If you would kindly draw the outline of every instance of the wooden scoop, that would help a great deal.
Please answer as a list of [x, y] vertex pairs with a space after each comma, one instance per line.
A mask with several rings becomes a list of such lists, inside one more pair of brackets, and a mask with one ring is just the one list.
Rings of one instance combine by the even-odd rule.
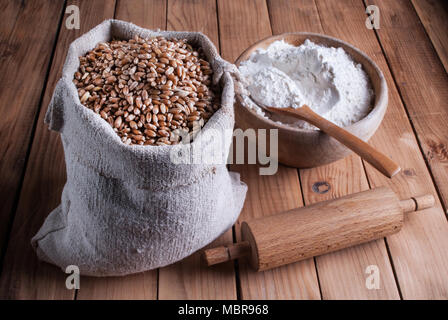
[[257, 103], [270, 112], [294, 117], [305, 121], [317, 127], [327, 134], [331, 136], [350, 149], [390, 179], [402, 169], [393, 161], [385, 155], [354, 135], [317, 114], [309, 107], [306, 104], [299, 108], [294, 108], [290, 107], [286, 108], [278, 108], [265, 106], [257, 102]]

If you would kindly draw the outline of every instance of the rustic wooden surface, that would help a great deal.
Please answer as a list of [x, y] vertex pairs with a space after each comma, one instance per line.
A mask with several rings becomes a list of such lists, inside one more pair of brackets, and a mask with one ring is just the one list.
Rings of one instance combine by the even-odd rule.
[[[446, 215], [448, 204], [448, 68], [447, 6], [441, 0], [177, 0], [119, 0], [15, 1], [0, 0], [0, 159], [0, 220], [0, 298], [7, 299], [425, 299], [448, 299], [448, 224]], [[52, 92], [59, 77], [69, 43], [102, 21], [113, 17], [133, 22], [143, 27], [176, 30], [196, 30], [206, 33], [216, 45], [225, 59], [232, 61], [252, 43], [272, 34], [297, 31], [320, 32], [345, 40], [367, 53], [382, 69], [389, 86], [389, 106], [384, 121], [370, 143], [400, 164], [403, 170], [392, 180], [385, 178], [368, 164], [353, 155], [336, 163], [312, 169], [297, 169], [280, 166], [275, 176], [259, 176], [257, 165], [232, 165], [231, 169], [239, 172], [250, 189], [238, 223], [214, 244], [225, 243], [239, 238], [240, 223], [248, 218], [274, 214], [278, 212], [387, 184], [402, 198], [427, 193], [437, 196], [436, 206], [421, 213], [410, 213], [402, 231], [387, 238], [264, 272], [254, 273], [243, 261], [207, 268], [202, 265], [197, 254], [171, 266], [127, 277], [102, 279], [81, 277], [81, 289], [74, 291], [65, 289], [65, 273], [53, 266], [38, 261], [29, 243], [49, 212], [58, 204], [65, 179], [65, 163], [59, 136], [46, 128], [43, 119]], [[368, 30], [365, 25], [365, 7], [371, 4], [378, 5], [381, 14], [380, 30]], [[69, 30], [65, 26], [65, 7], [72, 4], [80, 7], [81, 28]], [[366, 267], [375, 264], [380, 270], [380, 290], [366, 289]]]

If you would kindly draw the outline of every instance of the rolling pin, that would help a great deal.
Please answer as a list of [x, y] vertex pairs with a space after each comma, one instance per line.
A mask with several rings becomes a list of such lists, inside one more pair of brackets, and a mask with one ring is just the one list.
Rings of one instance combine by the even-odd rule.
[[436, 201], [431, 194], [400, 201], [394, 192], [385, 186], [349, 195], [336, 199], [318, 203], [305, 207], [293, 209], [276, 215], [268, 216], [241, 223], [241, 242], [209, 249], [203, 251], [203, 257], [208, 266], [248, 256], [251, 266], [258, 271], [262, 271], [338, 250], [384, 237], [397, 232], [402, 228], [404, 221], [404, 214], [432, 207]]

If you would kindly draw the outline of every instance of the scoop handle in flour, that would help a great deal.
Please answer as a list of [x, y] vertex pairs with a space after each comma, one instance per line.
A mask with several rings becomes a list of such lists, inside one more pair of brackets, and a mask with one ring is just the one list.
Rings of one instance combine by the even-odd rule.
[[278, 113], [295, 117], [304, 120], [317, 127], [327, 134], [331, 136], [350, 149], [386, 176], [391, 178], [400, 171], [400, 167], [392, 160], [359, 138], [342, 128], [327, 120], [316, 113], [312, 109], [305, 105], [299, 108], [285, 108], [265, 107], [270, 111], [274, 113]]

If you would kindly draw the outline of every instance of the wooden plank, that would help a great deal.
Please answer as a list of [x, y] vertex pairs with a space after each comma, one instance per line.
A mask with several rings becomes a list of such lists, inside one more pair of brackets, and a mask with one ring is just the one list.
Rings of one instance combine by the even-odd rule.
[[161, 29], [166, 29], [166, 20], [167, 0], [117, 0], [115, 16], [116, 19], [128, 21], [145, 28], [154, 29], [160, 28]]
[[28, 1], [24, 3], [18, 3], [2, 4], [4, 19], [1, 24], [0, 41], [0, 111], [3, 115], [0, 119], [0, 192], [2, 205], [0, 209], [0, 257], [3, 256], [15, 204], [20, 191], [19, 189], [23, 178], [24, 168], [37, 112], [52, 54], [59, 23], [63, 8], [63, 1], [46, 1]]
[[279, 34], [289, 32], [308, 32], [323, 33], [322, 28], [316, 6], [314, 0], [302, 0], [296, 1], [282, 0], [278, 1], [272, 0], [268, 0], [268, 6], [271, 23], [272, 31], [275, 34]]
[[[356, 45], [373, 59], [384, 73], [389, 89], [389, 104], [387, 113], [382, 124], [377, 132], [370, 141], [373, 146], [381, 150], [401, 165], [403, 169], [401, 173], [392, 179], [387, 179], [369, 165], [365, 164], [370, 186], [389, 185], [402, 199], [421, 194], [430, 193], [436, 195], [435, 189], [421, 153], [415, 136], [374, 32], [365, 27], [364, 4], [359, 0], [327, 1], [316, 0], [324, 30], [331, 35], [342, 39]], [[448, 222], [438, 201], [436, 207], [421, 212], [407, 215], [404, 227], [400, 232], [387, 238], [388, 244], [400, 290], [404, 299], [435, 299], [448, 297], [448, 280], [446, 276], [448, 267]], [[401, 12], [388, 9], [380, 10], [383, 18], [380, 30], [388, 30], [387, 21], [387, 15], [393, 15], [397, 20]], [[351, 24], [350, 28], [346, 28], [345, 24]], [[380, 8], [385, 3], [381, 0]], [[410, 66], [403, 67], [409, 70]], [[418, 81], [420, 85], [425, 82]], [[396, 33], [394, 37], [399, 38]]]
[[[200, 257], [200, 251], [183, 260], [173, 265], [159, 269], [159, 299], [237, 299], [236, 288], [235, 275], [233, 263], [229, 263], [209, 268], [202, 263]], [[180, 31], [189, 30], [200, 31], [207, 35], [219, 49], [218, 25], [215, 0], [168, 0], [168, 6], [167, 29]], [[232, 242], [232, 230], [230, 230], [207, 247], [211, 247]]]
[[19, 13], [23, 10], [22, 4], [18, 1], [0, 1], [0, 42], [1, 46], [0, 51], [2, 51], [8, 48], [7, 44], [12, 31], [15, 27], [16, 21], [17, 23]]
[[[448, 75], [425, 32], [411, 3], [402, 0], [381, 2], [367, 1], [378, 6], [382, 15], [382, 28], [377, 32], [404, 103], [416, 132], [420, 144], [432, 173], [446, 210], [448, 206], [448, 110], [446, 101], [448, 101]], [[448, 30], [442, 30], [445, 34]]]
[[216, 1], [212, 0], [168, 0], [167, 30], [172, 30], [183, 31], [190, 30], [205, 33], [219, 50], [219, 36], [216, 6]]
[[444, 66], [446, 71], [448, 71], [448, 4], [446, 1], [434, 0], [412, 0], [413, 5], [431, 40], [433, 45], [439, 56]]
[[[159, 300], [223, 300], [234, 300], [237, 296], [234, 266], [232, 262], [210, 267], [205, 266], [200, 257], [200, 252], [198, 252], [175, 264], [159, 269]], [[232, 242], [232, 230], [229, 230], [222, 236], [206, 247], [208, 248], [214, 247]]]
[[[78, 292], [77, 299], [81, 300], [88, 299], [145, 299], [152, 300], [157, 299], [157, 270], [151, 270], [146, 272], [124, 277], [108, 277], [104, 278], [82, 277], [82, 287]], [[117, 0], [115, 15], [116, 19], [128, 21], [147, 29], [165, 28], [166, 24], [166, 1], [154, 0], [137, 1], [133, 0], [129, 1]]]
[[[261, 299], [320, 299], [319, 285], [313, 258], [262, 272], [256, 272], [251, 269], [247, 261], [240, 259], [239, 266], [240, 290], [241, 298], [246, 300]], [[243, 210], [236, 226], [237, 237], [240, 241], [240, 225], [242, 221], [273, 214], [277, 214], [283, 211], [303, 206], [299, 181], [296, 169], [279, 166], [278, 172], [272, 176], [260, 176], [258, 165], [233, 165], [232, 170], [240, 172], [242, 180], [248, 185], [249, 189]]]
[[[319, 281], [323, 299], [400, 299], [384, 240], [379, 240], [319, 257], [315, 260], [319, 277]], [[299, 171], [302, 190], [305, 203], [307, 205], [317, 202], [323, 201], [368, 189], [369, 187], [362, 163], [358, 156], [354, 155], [328, 165], [310, 169], [303, 169]], [[323, 33], [318, 11], [314, 0], [291, 1], [287, 0], [268, 1], [272, 28], [274, 34], [298, 31], [307, 31], [319, 33]], [[365, 270], [368, 265], [377, 265], [381, 273], [381, 290], [370, 290], [366, 288], [365, 281], [366, 277]], [[345, 27], [350, 30], [351, 25], [349, 24]]]
[[[382, 239], [325, 255], [316, 257], [316, 262], [323, 299], [396, 299], [400, 298], [392, 267], [384, 240]], [[362, 164], [358, 157], [351, 157], [317, 169], [304, 169], [300, 171], [302, 188], [306, 205], [365, 190], [369, 188]], [[380, 289], [374, 290], [366, 288], [366, 268], [371, 265], [377, 266], [381, 276]]]
[[81, 285], [77, 295], [77, 300], [155, 300], [157, 297], [157, 270], [135, 274], [124, 277], [107, 277], [103, 278], [81, 277]]
[[[103, 0], [99, 1], [72, 1], [72, 4], [78, 5], [80, 9], [80, 29], [69, 30], [62, 24], [51, 69], [38, 119], [37, 126], [16, 214], [2, 273], [0, 280], [0, 297], [15, 299], [73, 299], [74, 292], [65, 288], [65, 274], [55, 267], [37, 260], [37, 256], [30, 246], [30, 239], [38, 231], [47, 215], [60, 203], [61, 192], [66, 178], [65, 172], [64, 155], [58, 134], [49, 130], [43, 119], [55, 85], [60, 75], [69, 44], [76, 38], [102, 21], [113, 16], [114, 0]], [[29, 21], [29, 27], [43, 32], [35, 25], [42, 25], [45, 19], [41, 16], [39, 21]], [[48, 10], [56, 4], [52, 0], [50, 5], [42, 9]]]
[[[240, 295], [242, 299], [319, 299], [320, 295], [317, 277], [313, 259], [308, 260], [263, 272], [257, 273], [250, 269], [245, 261], [239, 262]], [[234, 165], [231, 169], [240, 172], [243, 181], [247, 183], [249, 188], [245, 204], [236, 228], [237, 239], [240, 235], [240, 223], [247, 219], [275, 213], [303, 205], [301, 195], [300, 185], [296, 169], [284, 167], [280, 165], [277, 174], [272, 176], [260, 176], [257, 165]], [[234, 61], [242, 51], [254, 42], [272, 34], [270, 24], [267, 7], [265, 1], [250, 1], [224, 0], [218, 2], [220, 36], [222, 56], [229, 61]]]

